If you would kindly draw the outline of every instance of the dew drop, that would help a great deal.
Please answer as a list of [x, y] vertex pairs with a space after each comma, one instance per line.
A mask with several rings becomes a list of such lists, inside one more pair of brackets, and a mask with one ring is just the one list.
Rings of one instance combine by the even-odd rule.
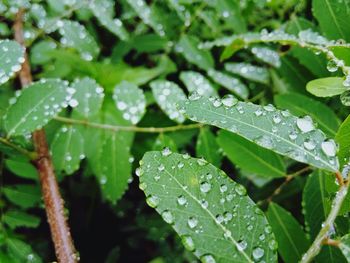
[[227, 107], [231, 107], [235, 105], [235, 103], [236, 105], [238, 101], [233, 95], [229, 94], [227, 95], [225, 95], [222, 100], [221, 99], [223, 105]]
[[200, 188], [201, 192], [206, 193], [208, 193], [211, 189], [211, 184], [205, 181], [206, 182], [202, 182], [200, 185]]
[[191, 236], [187, 235], [183, 235], [182, 237], [181, 235], [181, 239], [182, 243], [187, 250], [190, 251], [194, 251], [195, 249], [195, 245]]
[[248, 244], [247, 243], [245, 240], [242, 240], [238, 242], [237, 245], [237, 249], [240, 251], [242, 251], [246, 249]]
[[162, 151], [162, 155], [164, 156], [168, 156], [172, 153], [170, 149], [167, 147], [165, 147]]
[[174, 222], [174, 217], [172, 213], [168, 210], [164, 210], [161, 215], [162, 215], [164, 221], [169, 224], [173, 224]]
[[181, 195], [177, 198], [177, 201], [179, 205], [183, 206], [187, 204], [187, 200], [185, 196]]
[[328, 141], [323, 141], [321, 144], [321, 148], [324, 153], [328, 156], [333, 157], [336, 155], [337, 149], [336, 142], [335, 144], [334, 140], [326, 140]]
[[330, 72], [334, 72], [338, 70], [338, 66], [336, 62], [337, 61], [331, 60], [327, 63], [327, 70]]
[[314, 150], [316, 146], [315, 142], [314, 141], [310, 139], [306, 139], [303, 144], [306, 149], [309, 150]]
[[159, 202], [160, 201], [158, 197], [153, 195], [150, 195], [150, 196], [146, 198], [146, 202], [150, 207], [155, 208], [158, 206]]
[[306, 116], [302, 118], [298, 118], [296, 122], [298, 128], [304, 133], [306, 133], [311, 131], [315, 129], [315, 127], [313, 121], [310, 116]]
[[272, 250], [277, 250], [278, 246], [278, 243], [273, 239], [271, 239], [268, 243], [269, 248]]
[[158, 167], [158, 171], [164, 171], [165, 170], [165, 166], [162, 164], [161, 163]]
[[206, 254], [202, 256], [201, 255], [200, 259], [202, 263], [216, 263], [216, 262], [215, 258], [211, 255], [210, 254]]
[[253, 258], [256, 260], [258, 260], [264, 256], [264, 250], [262, 248], [258, 247], [256, 247], [255, 249], [254, 247], [252, 254], [253, 254]]
[[203, 158], [199, 158], [201, 159], [197, 159], [197, 161], [198, 165], [203, 166], [207, 164], [208, 162]]
[[245, 187], [239, 184], [238, 183], [235, 187], [235, 190], [237, 194], [241, 195], [241, 196], [246, 194], [247, 192]]
[[196, 227], [198, 224], [198, 220], [196, 218], [192, 217], [190, 217], [187, 222], [189, 227], [192, 229]]
[[142, 176], [144, 174], [144, 170], [140, 167], [138, 167], [137, 169], [136, 167], [135, 173], [138, 177]]

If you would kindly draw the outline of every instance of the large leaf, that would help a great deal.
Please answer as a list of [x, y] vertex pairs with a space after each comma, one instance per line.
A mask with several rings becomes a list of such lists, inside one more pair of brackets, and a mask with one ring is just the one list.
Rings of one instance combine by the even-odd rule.
[[350, 156], [350, 139], [349, 141], [350, 135], [350, 114], [346, 119], [341, 125], [337, 133], [335, 138], [337, 142], [339, 145], [339, 150], [338, 155], [341, 166], [349, 162]]
[[218, 167], [220, 166], [222, 157], [219, 146], [217, 144], [215, 135], [207, 128], [202, 128], [200, 131], [197, 141], [196, 148], [196, 154], [198, 157], [202, 157], [204, 158], [212, 164]]
[[341, 1], [323, 0], [312, 0], [312, 6], [313, 14], [317, 19], [323, 32], [328, 38], [336, 40], [339, 39], [343, 39], [350, 42], [350, 31], [349, 22], [350, 8], [348, 0]]
[[10, 77], [11, 77], [17, 72], [21, 69], [21, 65], [24, 61], [24, 48], [20, 46], [17, 42], [9, 40], [0, 40], [0, 84], [2, 84], [8, 81]]
[[334, 137], [337, 130], [340, 124], [340, 120], [337, 116], [329, 107], [322, 103], [306, 96], [300, 94], [294, 93], [288, 93], [284, 94], [275, 95], [274, 100], [278, 107], [290, 110], [294, 115], [299, 116], [310, 115], [318, 124], [320, 129], [325, 132], [329, 136]]
[[318, 97], [330, 97], [334, 96], [339, 95], [346, 91], [346, 87], [343, 84], [344, 81], [343, 78], [337, 77], [328, 77], [326, 78], [322, 78], [313, 80], [307, 83], [306, 87], [307, 91], [314, 95]]
[[253, 173], [267, 178], [278, 177], [282, 177], [286, 175], [286, 168], [282, 158], [277, 154], [270, 150], [264, 148], [238, 135], [223, 130], [220, 131], [217, 139], [219, 145], [230, 160], [239, 167], [245, 171]]
[[309, 245], [309, 241], [306, 236], [302, 228], [296, 219], [287, 211], [278, 205], [271, 202], [266, 215], [274, 233], [276, 233], [276, 239], [278, 243], [278, 250], [285, 263], [293, 263], [298, 262], [301, 258], [303, 254], [307, 250]]
[[197, 97], [182, 103], [181, 104], [181, 111], [189, 118], [194, 121], [211, 125], [236, 133], [245, 138], [256, 143], [265, 148], [267, 148], [296, 160], [302, 162], [321, 168], [332, 171], [338, 171], [338, 161], [336, 157], [336, 145], [333, 140], [327, 140], [325, 134], [316, 128], [312, 120], [309, 116], [298, 118], [285, 111], [276, 110], [273, 105], [262, 106], [249, 103], [234, 101], [228, 103], [224, 100], [201, 97]]
[[5, 116], [5, 126], [9, 136], [14, 135], [21, 135], [26, 134], [42, 127], [61, 111], [64, 106], [65, 108], [70, 101], [74, 90], [69, 88], [66, 82], [55, 79], [49, 79], [47, 80], [41, 80], [30, 85], [21, 92], [17, 97], [13, 99], [12, 104], [9, 108]]
[[266, 219], [261, 211], [246, 194], [246, 189], [233, 181], [222, 171], [202, 159], [191, 158], [187, 155], [172, 153], [167, 150], [162, 152], [147, 152], [141, 161], [141, 166], [138, 171], [140, 178], [140, 188], [145, 191], [147, 203], [161, 214], [165, 222], [169, 223], [181, 237], [184, 246], [204, 262], [254, 262], [259, 261], [276, 262], [276, 242]]
[[339, 247], [343, 254], [347, 260], [347, 262], [350, 262], [350, 234], [348, 234], [346, 235], [341, 238], [341, 243], [340, 241]]

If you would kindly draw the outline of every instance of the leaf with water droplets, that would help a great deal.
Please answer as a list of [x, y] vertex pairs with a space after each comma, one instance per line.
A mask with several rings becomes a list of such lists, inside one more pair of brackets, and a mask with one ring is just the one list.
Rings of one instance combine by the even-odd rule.
[[262, 67], [255, 66], [247, 63], [241, 62], [243, 63], [226, 63], [225, 66], [225, 70], [231, 73], [236, 74], [244, 78], [264, 84], [268, 84], [269, 82], [269, 74], [267, 69]]
[[350, 234], [346, 234], [348, 235], [343, 236], [340, 241], [339, 248], [342, 252], [344, 256], [347, 260], [347, 262], [350, 262]]
[[43, 79], [39, 81], [32, 83], [23, 90], [17, 93], [15, 97], [10, 100], [10, 106], [4, 118], [5, 126], [9, 136], [27, 134], [37, 129], [39, 129], [46, 124], [62, 110], [62, 108], [67, 107], [72, 98], [74, 91], [74, 89], [69, 88], [67, 82], [57, 79]]
[[167, 114], [169, 118], [179, 123], [184, 122], [185, 118], [179, 111], [177, 108], [177, 104], [181, 101], [187, 100], [183, 91], [176, 83], [165, 80], [157, 80], [150, 83], [153, 95], [161, 109]]
[[[204, 262], [254, 262], [258, 261], [277, 262], [276, 247], [270, 245], [276, 242], [270, 227], [263, 213], [246, 194], [246, 189], [233, 181], [223, 172], [203, 159], [192, 158], [187, 154], [183, 155], [175, 153], [147, 152], [140, 162], [140, 186], [147, 196], [147, 203], [161, 214], [166, 222], [170, 223], [175, 230], [180, 236], [184, 246]], [[266, 235], [264, 241], [258, 238], [262, 235]]]
[[307, 83], [306, 87], [307, 91], [314, 95], [318, 97], [330, 97], [334, 96], [339, 95], [346, 91], [346, 87], [343, 85], [344, 79], [340, 77], [329, 77], [325, 78], [321, 78], [313, 80]]
[[260, 60], [272, 66], [277, 68], [281, 66], [280, 55], [274, 50], [270, 48], [266, 47], [262, 47], [256, 46], [251, 49], [251, 52]]
[[146, 109], [146, 100], [143, 91], [134, 84], [129, 82], [124, 81], [119, 84], [115, 86], [113, 97], [115, 103], [118, 110], [122, 112], [123, 118], [128, 121], [135, 125], [140, 121], [144, 114]]
[[209, 51], [207, 50], [202, 50], [198, 48], [199, 42], [199, 41], [196, 37], [187, 35], [182, 35], [176, 47], [176, 51], [183, 54], [183, 55], [188, 61], [189, 62], [194, 64], [200, 68], [204, 70], [208, 70], [214, 67], [214, 60]]
[[[338, 171], [338, 161], [335, 155], [337, 149], [335, 144], [332, 140], [328, 140], [322, 131], [316, 128], [312, 120], [309, 116], [298, 118], [292, 115], [287, 111], [278, 110], [272, 105], [263, 106], [250, 103], [238, 102], [234, 105], [227, 106], [217, 102], [217, 99], [202, 97], [195, 100], [189, 100], [180, 104], [180, 110], [190, 119], [194, 121], [211, 125], [230, 131], [275, 152], [289, 157], [300, 162], [307, 163], [314, 166], [331, 171]], [[327, 147], [323, 147], [327, 141]]]
[[73, 82], [71, 86], [75, 91], [72, 98], [76, 101], [73, 102], [76, 104], [73, 111], [77, 112], [86, 118], [96, 115], [99, 111], [102, 105], [104, 94], [103, 88], [97, 84], [95, 80], [87, 77], [81, 79], [77, 79]]
[[6, 242], [8, 249], [9, 255], [15, 260], [11, 262], [24, 262], [37, 263], [41, 263], [42, 261], [38, 255], [34, 252], [29, 244], [24, 242], [19, 239], [13, 238], [8, 238], [7, 237]]
[[17, 72], [21, 69], [21, 65], [24, 61], [24, 48], [16, 42], [15, 41], [7, 40], [0, 40], [0, 57], [1, 55], [0, 62], [0, 85], [6, 82]]
[[309, 241], [307, 238], [305, 233], [297, 220], [293, 216], [290, 212], [286, 211], [285, 209], [274, 203], [270, 203], [266, 215], [274, 233], [279, 233], [275, 235], [278, 243], [278, 249], [279, 253], [283, 259], [287, 263], [293, 263], [298, 262], [309, 247]]
[[245, 139], [242, 137], [227, 131], [221, 130], [218, 135], [217, 140], [219, 145], [230, 160], [239, 167], [245, 171], [259, 175], [267, 178], [280, 177], [284, 177], [286, 174], [286, 169], [285, 165], [281, 156], [250, 141]]
[[56, 133], [53, 140], [50, 148], [51, 148], [52, 157], [55, 169], [55, 170], [59, 171], [63, 171], [69, 175], [73, 173], [79, 169], [80, 162], [84, 157], [84, 141], [82, 136], [78, 130], [74, 126], [70, 125], [63, 125]]
[[59, 32], [62, 36], [60, 41], [62, 45], [67, 47], [71, 47], [77, 50], [80, 54], [82, 58], [89, 61], [97, 57], [100, 51], [98, 45], [95, 40], [87, 30], [84, 26], [75, 21], [65, 20], [61, 20], [59, 24]]
[[197, 141], [196, 146], [196, 154], [198, 157], [202, 157], [214, 165], [218, 167], [220, 167], [222, 156], [220, 149], [216, 141], [216, 138], [214, 134], [207, 128], [202, 128], [200, 131]]
[[197, 72], [191, 71], [185, 71], [180, 73], [180, 78], [181, 80], [185, 85], [187, 89], [190, 93], [194, 93], [195, 91], [198, 95], [209, 96], [213, 96], [217, 95], [217, 93], [211, 82], [201, 74]]
[[339, 145], [339, 151], [338, 153], [339, 161], [341, 165], [342, 166], [350, 161], [350, 139], [349, 141], [350, 135], [350, 114], [344, 121], [341, 125], [335, 137], [335, 139]]
[[26, 213], [20, 210], [9, 210], [2, 215], [2, 218], [3, 222], [7, 224], [10, 228], [14, 229], [18, 227], [35, 228], [40, 224], [40, 218], [36, 216]]
[[249, 95], [249, 91], [245, 84], [242, 83], [239, 79], [232, 76], [226, 73], [221, 72], [213, 69], [210, 69], [207, 73], [214, 81], [227, 89], [231, 91], [236, 95], [243, 99], [247, 99]]

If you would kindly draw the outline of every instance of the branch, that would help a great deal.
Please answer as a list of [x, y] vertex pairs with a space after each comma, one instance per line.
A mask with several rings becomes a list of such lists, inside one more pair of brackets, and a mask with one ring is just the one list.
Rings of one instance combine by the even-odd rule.
[[[39, 130], [33, 133], [33, 141], [38, 157], [34, 162], [38, 170], [42, 191], [43, 198], [48, 221], [50, 227], [52, 239], [54, 244], [57, 258], [59, 263], [73, 263], [78, 262], [79, 259], [76, 253], [64, 213], [64, 205], [62, 197], [61, 197], [55, 175], [53, 166], [48, 147], [44, 130]], [[23, 29], [23, 20], [24, 10], [20, 9], [16, 15], [15, 23], [14, 24], [15, 40], [20, 44], [24, 46]], [[23, 88], [32, 82], [32, 77], [27, 54], [25, 54], [25, 60], [19, 73], [20, 82]]]
[[196, 124], [182, 125], [182, 124], [174, 126], [164, 127], [147, 127], [125, 126], [120, 126], [90, 122], [84, 120], [80, 120], [63, 117], [58, 116], [53, 118], [57, 121], [58, 121], [69, 124], [74, 124], [101, 129], [104, 129], [113, 131], [117, 132], [118, 131], [128, 131], [132, 132], [151, 133], [159, 133], [172, 132], [180, 130], [195, 129], [199, 128], [203, 126], [203, 124], [195, 123]]
[[17, 145], [2, 137], [0, 137], [0, 143], [12, 148], [18, 152], [26, 156], [31, 160], [33, 160], [37, 159], [37, 154], [36, 152], [32, 152], [20, 147], [20, 146]]
[[333, 201], [331, 210], [326, 220], [322, 225], [322, 227], [319, 233], [312, 244], [308, 250], [303, 256], [300, 262], [301, 263], [306, 263], [311, 262], [314, 257], [319, 253], [322, 247], [322, 244], [327, 243], [329, 231], [332, 227], [341, 207], [343, 202], [344, 201], [347, 194], [350, 182], [349, 180], [342, 185], [340, 187]]

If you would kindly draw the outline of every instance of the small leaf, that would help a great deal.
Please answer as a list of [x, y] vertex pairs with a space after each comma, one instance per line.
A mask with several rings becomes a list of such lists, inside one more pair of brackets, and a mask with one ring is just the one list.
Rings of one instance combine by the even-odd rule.
[[36, 65], [40, 65], [44, 64], [48, 62], [52, 59], [52, 57], [50, 53], [51, 51], [57, 48], [57, 44], [55, 42], [48, 40], [43, 40], [39, 42], [35, 44], [34, 44], [30, 51], [30, 60], [32, 64]]
[[196, 146], [196, 154], [198, 157], [202, 157], [214, 165], [218, 167], [219, 167], [221, 163], [222, 155], [220, 151], [220, 149], [216, 141], [216, 138], [212, 132], [207, 128], [202, 128], [200, 131], [197, 141]]
[[61, 80], [55, 79], [49, 79], [45, 80], [41, 80], [26, 87], [17, 97], [12, 99], [11, 104], [5, 116], [5, 126], [9, 136], [26, 134], [40, 128], [46, 124], [62, 110], [62, 108], [66, 107], [71, 98], [72, 94], [74, 90], [69, 89], [67, 83]]
[[301, 258], [303, 254], [307, 250], [309, 245], [309, 241], [306, 236], [302, 228], [296, 219], [287, 211], [278, 205], [271, 202], [266, 215], [274, 233], [279, 233], [275, 235], [278, 243], [278, 250], [285, 263], [293, 263], [298, 262]]
[[17, 72], [21, 69], [21, 64], [25, 61], [24, 54], [24, 49], [21, 45], [14, 41], [10, 40], [0, 40], [0, 51], [1, 55], [0, 66], [0, 85], [6, 82]]
[[181, 101], [186, 100], [186, 96], [180, 87], [176, 83], [164, 80], [157, 80], [150, 83], [153, 95], [161, 109], [167, 114], [169, 118], [179, 123], [184, 122], [185, 118], [179, 111], [177, 108], [177, 104]]
[[267, 70], [267, 69], [249, 64], [247, 63], [226, 63], [225, 66], [225, 70], [231, 73], [237, 74], [238, 75], [249, 80], [255, 81], [264, 84], [268, 84], [269, 82], [269, 74]]
[[270, 150], [263, 148], [258, 145], [247, 140], [242, 137], [232, 133], [223, 130], [219, 132], [217, 140], [219, 145], [230, 160], [239, 167], [245, 171], [259, 175], [267, 178], [278, 177], [284, 177], [286, 174], [286, 168], [282, 158], [277, 154]]
[[35, 228], [40, 224], [40, 218], [36, 216], [20, 211], [11, 210], [3, 214], [2, 218], [5, 223], [13, 229], [20, 227]]
[[251, 49], [251, 52], [260, 60], [272, 66], [277, 68], [281, 66], [280, 56], [279, 56], [278, 52], [267, 47], [262, 47], [256, 46]]
[[219, 16], [223, 18], [223, 19], [226, 23], [228, 27], [232, 28], [235, 32], [236, 33], [243, 33], [247, 30], [247, 26], [240, 7], [240, 3], [235, 1], [227, 0], [215, 0], [217, 1], [213, 1], [215, 7], [217, 11]]
[[349, 141], [350, 135], [350, 114], [344, 121], [341, 125], [335, 137], [335, 139], [339, 145], [339, 148], [338, 155], [341, 166], [349, 162], [350, 158], [350, 139]]
[[[184, 155], [168, 152], [147, 152], [141, 161], [141, 166], [138, 171], [140, 176], [140, 188], [145, 191], [147, 203], [161, 214], [164, 221], [170, 224], [180, 236], [185, 248], [193, 252], [203, 262], [257, 262], [255, 261], [277, 262], [275, 240], [267, 221], [262, 212], [246, 194], [246, 189], [233, 181], [222, 171], [202, 159], [191, 158], [188, 154]], [[258, 238], [262, 235], [266, 235], [264, 241]]]
[[60, 41], [62, 45], [67, 47], [71, 47], [79, 51], [82, 58], [89, 61], [97, 57], [100, 51], [98, 45], [95, 40], [87, 30], [84, 26], [75, 21], [65, 20], [61, 20], [59, 24], [59, 32], [62, 36]]
[[24, 208], [28, 208], [36, 206], [40, 201], [41, 199], [41, 193], [39, 188], [35, 185], [26, 185], [22, 184], [22, 185], [17, 184], [17, 185], [10, 186], [6, 186], [2, 188], [4, 194], [8, 200], [17, 205]]
[[78, 112], [86, 118], [96, 115], [99, 111], [102, 105], [103, 99], [104, 97], [103, 88], [97, 84], [95, 80], [87, 77], [81, 79], [76, 79], [71, 86], [76, 91], [73, 95], [73, 100], [74, 98], [77, 102], [79, 104], [74, 107], [74, 111]]
[[119, 84], [115, 86], [113, 96], [117, 109], [121, 111], [124, 119], [130, 122], [135, 125], [140, 121], [144, 114], [146, 109], [146, 100], [143, 91], [134, 84], [124, 81]]
[[51, 150], [54, 166], [57, 171], [64, 171], [69, 175], [73, 173], [79, 169], [80, 162], [84, 157], [84, 148], [83, 150], [84, 142], [83, 138], [80, 133], [74, 126], [70, 125], [63, 125], [56, 133], [51, 145]]
[[18, 239], [12, 238], [8, 238], [6, 241], [8, 248], [10, 256], [20, 262], [41, 263], [42, 261], [38, 255], [32, 250], [31, 246], [24, 242]]
[[16, 175], [20, 177], [28, 179], [32, 179], [37, 180], [39, 177], [38, 173], [35, 167], [27, 160], [20, 160], [12, 159], [8, 159], [4, 161], [7, 169]]
[[329, 136], [334, 137], [337, 130], [340, 124], [340, 120], [337, 116], [329, 107], [322, 103], [306, 96], [300, 94], [294, 93], [287, 93], [283, 94], [275, 95], [274, 100], [278, 107], [290, 110], [292, 114], [299, 116], [310, 115], [318, 124], [320, 129], [325, 132]]
[[337, 77], [329, 77], [325, 78], [322, 78], [313, 80], [307, 83], [306, 87], [307, 91], [314, 95], [318, 97], [330, 97], [342, 94], [346, 89], [346, 88], [343, 84], [344, 81], [343, 78]]
[[313, 165], [317, 167], [331, 171], [338, 171], [338, 161], [336, 157], [336, 145], [333, 140], [327, 140], [325, 134], [316, 128], [312, 120], [309, 116], [298, 118], [285, 111], [276, 110], [273, 105], [260, 106], [251, 103], [239, 102], [225, 106], [221, 100], [202, 97], [195, 100], [191, 100], [181, 103], [181, 111], [189, 118], [194, 121], [216, 126], [238, 134], [243, 137], [275, 152], [289, 157], [295, 160]]
[[236, 95], [243, 99], [247, 99], [249, 95], [249, 93], [248, 89], [245, 84], [242, 83], [239, 79], [222, 72], [214, 70], [215, 69], [210, 69], [207, 73], [214, 81], [227, 89], [231, 91]]
[[346, 234], [348, 235], [343, 236], [340, 241], [339, 247], [343, 254], [349, 263], [350, 261], [350, 234]]
[[191, 71], [183, 71], [185, 72], [181, 72], [180, 77], [181, 80], [185, 85], [187, 89], [190, 93], [196, 92], [200, 95], [208, 96], [217, 95], [217, 93], [210, 81], [201, 74], [197, 72]]
[[198, 48], [199, 42], [199, 41], [196, 37], [187, 35], [182, 35], [179, 42], [176, 47], [176, 51], [184, 55], [184, 56], [188, 61], [189, 62], [194, 64], [200, 68], [204, 70], [208, 70], [214, 67], [214, 62], [213, 58], [208, 50], [203, 50]]

